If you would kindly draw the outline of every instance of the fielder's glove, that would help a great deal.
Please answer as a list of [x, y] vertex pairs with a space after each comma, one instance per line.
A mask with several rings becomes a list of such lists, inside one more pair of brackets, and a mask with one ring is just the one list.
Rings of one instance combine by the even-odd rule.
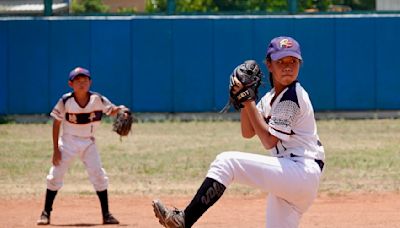
[[[254, 100], [254, 101], [258, 99], [258, 89], [262, 82], [263, 75], [258, 64], [253, 60], [248, 60], [241, 64], [235, 68], [230, 76], [229, 93], [230, 97], [228, 102], [226, 106], [221, 110], [221, 113], [227, 112], [232, 104], [237, 111], [243, 108], [242, 102], [249, 100]], [[240, 83], [242, 87], [240, 91], [235, 91], [239, 86], [237, 82], [241, 82]]]
[[131, 128], [134, 118], [133, 120], [133, 116], [130, 110], [128, 109], [123, 109], [118, 112], [113, 124], [113, 131], [114, 131], [121, 136], [127, 136], [131, 130]]

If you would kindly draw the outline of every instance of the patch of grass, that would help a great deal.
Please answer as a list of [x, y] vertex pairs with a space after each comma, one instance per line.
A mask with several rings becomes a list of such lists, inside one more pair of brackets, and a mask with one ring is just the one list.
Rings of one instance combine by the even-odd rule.
[[0, 115], [0, 124], [5, 124], [14, 122], [13, 119], [6, 115]]
[[[197, 189], [204, 178], [210, 164], [219, 152], [234, 150], [266, 154], [257, 138], [243, 139], [240, 134], [240, 122], [222, 121], [195, 121], [189, 122], [165, 121], [163, 122], [141, 122], [133, 125], [133, 134], [121, 139], [112, 130], [111, 122], [104, 122], [98, 131], [96, 139], [104, 167], [109, 177], [111, 191], [121, 194], [193, 194]], [[321, 191], [330, 194], [359, 191], [400, 191], [400, 146], [398, 142], [400, 135], [400, 120], [324, 120], [318, 122], [319, 135], [326, 151], [326, 167], [320, 187]], [[3, 188], [2, 195], [28, 194], [42, 194], [46, 186], [46, 176], [51, 165], [52, 146], [51, 135], [51, 124], [19, 124], [11, 123], [0, 125], [0, 183]], [[67, 173], [62, 191], [69, 193], [89, 194], [93, 190], [84, 167], [78, 158]], [[234, 194], [248, 194], [259, 193], [256, 189], [234, 184], [228, 190]]]
[[334, 192], [349, 191], [400, 191], [400, 166], [398, 166], [400, 159], [400, 147], [398, 140], [400, 137], [400, 120], [342, 120], [340, 121], [322, 121], [318, 123], [321, 138], [325, 146], [327, 161], [326, 169], [321, 186], [322, 191]]

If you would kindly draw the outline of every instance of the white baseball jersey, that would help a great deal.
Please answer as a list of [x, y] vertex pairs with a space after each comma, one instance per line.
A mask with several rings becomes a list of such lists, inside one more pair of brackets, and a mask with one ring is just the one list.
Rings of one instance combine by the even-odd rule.
[[303, 213], [309, 208], [316, 197], [323, 167], [319, 166], [324, 158], [324, 150], [318, 138], [312, 105], [306, 92], [297, 81], [283, 90], [276, 98], [274, 88], [264, 96], [256, 106], [269, 126], [268, 131], [279, 139], [278, 145], [271, 150], [273, 156], [269, 156], [237, 151], [229, 151], [219, 154], [210, 166], [207, 176], [217, 181], [227, 187], [233, 182], [241, 183], [258, 188], [268, 193], [266, 223], [266, 228], [297, 228]]
[[271, 155], [281, 157], [291, 154], [303, 157], [324, 160], [324, 149], [317, 134], [317, 129], [312, 105], [307, 92], [303, 88], [299, 82], [295, 81], [281, 92], [272, 103], [271, 101], [275, 95], [275, 90], [273, 89], [262, 98], [257, 105], [258, 110], [262, 115], [269, 126], [269, 132], [279, 139], [277, 146], [271, 150]]
[[109, 115], [115, 105], [110, 102], [107, 98], [97, 93], [89, 92], [90, 96], [88, 104], [84, 107], [80, 106], [75, 99], [74, 95], [72, 92], [63, 95], [59, 100], [53, 109], [50, 115], [54, 118], [62, 122], [63, 134], [68, 134], [76, 136], [85, 137], [93, 137], [96, 129], [99, 125], [103, 114]]
[[90, 97], [88, 103], [82, 108], [76, 101], [73, 93], [68, 93], [62, 96], [53, 109], [50, 115], [57, 120], [62, 121], [63, 133], [58, 142], [62, 158], [59, 165], [52, 166], [47, 177], [47, 188], [54, 191], [59, 190], [63, 185], [64, 176], [70, 166], [76, 157], [80, 158], [85, 166], [90, 180], [96, 191], [102, 191], [108, 188], [108, 178], [105, 171], [102, 167], [99, 153], [95, 144], [94, 135], [95, 129], [99, 126], [103, 113], [109, 115], [115, 105], [110, 102], [107, 98], [97, 93], [90, 92]]

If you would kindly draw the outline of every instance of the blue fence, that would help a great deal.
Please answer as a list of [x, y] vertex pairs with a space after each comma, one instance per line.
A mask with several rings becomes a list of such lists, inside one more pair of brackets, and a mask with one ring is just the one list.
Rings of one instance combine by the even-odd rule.
[[[93, 90], [102, 93], [115, 103], [128, 105], [136, 112], [213, 112], [221, 109], [226, 104], [228, 77], [234, 67], [247, 59], [254, 59], [262, 64], [268, 42], [275, 36], [286, 35], [295, 37], [302, 46], [304, 63], [301, 69], [299, 79], [308, 92], [317, 111], [360, 110], [400, 110], [398, 57], [400, 50], [400, 15], [347, 15], [341, 16], [185, 16], [165, 17], [161, 16], [115, 17], [94, 17], [16, 18], [1, 18], [0, 23], [0, 114], [26, 114], [49, 113], [61, 95], [69, 91], [67, 80], [69, 71], [76, 66], [88, 67], [93, 73]], [[265, 77], [267, 86], [260, 91], [265, 92], [270, 88]]]

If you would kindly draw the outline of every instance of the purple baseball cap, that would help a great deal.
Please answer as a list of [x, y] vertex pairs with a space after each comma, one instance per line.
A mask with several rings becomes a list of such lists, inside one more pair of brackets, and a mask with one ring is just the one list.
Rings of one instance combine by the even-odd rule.
[[85, 76], [89, 77], [90, 80], [91, 78], [91, 76], [89, 70], [86, 69], [81, 67], [77, 67], [71, 71], [69, 75], [69, 80], [72, 81], [76, 78], [75, 77], [82, 75]]
[[271, 40], [267, 50], [267, 56], [270, 56], [273, 61], [289, 56], [292, 56], [302, 60], [301, 54], [300, 47], [299, 43], [294, 39], [292, 37], [288, 37], [280, 36], [282, 37], [277, 37]]

